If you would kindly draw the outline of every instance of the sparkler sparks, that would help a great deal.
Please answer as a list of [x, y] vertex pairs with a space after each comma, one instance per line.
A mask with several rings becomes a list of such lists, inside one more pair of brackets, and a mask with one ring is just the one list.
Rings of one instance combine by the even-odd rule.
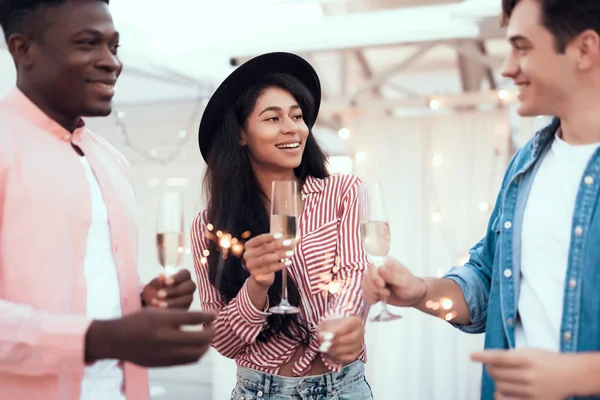
[[[214, 227], [212, 224], [208, 224], [207, 229], [204, 233], [204, 237], [212, 242], [216, 243], [222, 255], [222, 258], [226, 259], [230, 253], [239, 258], [243, 254], [244, 248], [244, 242], [232, 236], [230, 233], [219, 230], [212, 234]], [[207, 258], [210, 254], [210, 250], [206, 249], [202, 253]], [[244, 232], [243, 236], [249, 237], [251, 232]]]
[[342, 285], [340, 281], [338, 280], [334, 280], [333, 282], [332, 280], [328, 286], [328, 289], [330, 294], [335, 294], [339, 293]]
[[[225, 262], [230, 254], [238, 258], [242, 256], [245, 248], [244, 243], [251, 235], [250, 231], [243, 232], [240, 239], [233, 237], [231, 233], [221, 230], [216, 230], [213, 224], [208, 223], [205, 231], [203, 235], [206, 239], [215, 243], [220, 254], [215, 279], [215, 287], [219, 288], [221, 284]], [[344, 280], [334, 278], [340, 270], [340, 259], [333, 254], [325, 254], [322, 262], [324, 266], [328, 266], [332, 264], [332, 271], [323, 273], [319, 277], [320, 282], [318, 286], [324, 297], [331, 295], [340, 295], [346, 293], [348, 289], [347, 284]], [[208, 258], [211, 254], [210, 250], [204, 249], [200, 261], [203, 265], [207, 265]], [[348, 309], [352, 309], [353, 303], [347, 305]]]
[[[426, 308], [436, 311], [441, 311], [441, 314], [437, 315], [441, 318], [445, 319], [446, 321], [450, 321], [456, 317], [456, 312], [451, 310], [453, 306], [453, 301], [448, 298], [442, 298], [438, 300], [440, 301], [427, 300], [425, 304]], [[444, 312], [448, 310], [450, 312]]]
[[452, 312], [445, 314], [445, 320], [447, 321], [451, 321], [456, 315], [456, 313]]
[[[324, 298], [326, 298], [330, 295], [341, 295], [346, 293], [349, 289], [349, 283], [342, 279], [335, 278], [340, 270], [340, 258], [332, 254], [324, 254], [322, 263], [322, 267], [328, 267], [333, 263], [331, 271], [326, 272], [319, 274], [319, 282], [317, 286]], [[350, 304], [349, 309], [352, 309], [352, 304]]]
[[[221, 283], [225, 261], [228, 257], [231, 254], [238, 258], [241, 257], [244, 251], [244, 242], [232, 236], [230, 233], [218, 230], [214, 233], [214, 225], [209, 222], [203, 236], [207, 239], [217, 244], [221, 254], [217, 268], [215, 283], [215, 287], [219, 288]], [[210, 254], [210, 250], [206, 249], [203, 252], [203, 256], [200, 260], [203, 265], [207, 264], [207, 258]], [[243, 240], [248, 238], [252, 235], [250, 231], [245, 231], [242, 235]]]
[[226, 234], [221, 236], [219, 242], [219, 246], [222, 248], [220, 249], [228, 250], [231, 248], [232, 240], [232, 238], [230, 234]]
[[451, 300], [447, 298], [442, 298], [440, 302], [443, 309], [445, 310], [449, 310], [452, 308], [453, 304], [452, 300]]
[[244, 246], [243, 244], [238, 242], [239, 243], [234, 243], [231, 249], [232, 253], [237, 256], [240, 257], [242, 254], [244, 250]]

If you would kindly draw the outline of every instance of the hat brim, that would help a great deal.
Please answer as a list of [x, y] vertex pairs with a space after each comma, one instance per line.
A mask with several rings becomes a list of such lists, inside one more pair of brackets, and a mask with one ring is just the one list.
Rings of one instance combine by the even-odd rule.
[[208, 161], [208, 156], [212, 146], [214, 136], [222, 121], [225, 113], [249, 87], [261, 80], [265, 76], [272, 73], [286, 73], [293, 76], [303, 83], [313, 97], [315, 105], [315, 110], [312, 121], [307, 121], [311, 126], [316, 122], [321, 100], [321, 89], [320, 82], [315, 70], [306, 60], [292, 53], [277, 52], [260, 55], [239, 66], [224, 80], [211, 97], [203, 113], [199, 128], [198, 140], [200, 151], [205, 161]]

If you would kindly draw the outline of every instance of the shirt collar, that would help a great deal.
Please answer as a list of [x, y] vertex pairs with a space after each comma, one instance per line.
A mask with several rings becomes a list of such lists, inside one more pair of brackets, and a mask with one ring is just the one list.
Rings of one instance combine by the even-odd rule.
[[533, 160], [536, 159], [541, 155], [548, 144], [552, 143], [553, 139], [560, 128], [560, 119], [554, 117], [551, 123], [536, 133], [533, 139], [531, 150]]
[[324, 187], [324, 180], [310, 176], [308, 176], [302, 188], [301, 193], [304, 195], [315, 193], [319, 193], [323, 191]]
[[74, 132], [72, 133], [67, 130], [47, 115], [25, 95], [22, 91], [15, 87], [11, 91], [2, 101], [3, 104], [7, 106], [15, 109], [25, 117], [30, 122], [44, 130], [62, 139], [71, 138], [71, 136], [79, 135], [85, 128], [84, 120], [80, 118]]

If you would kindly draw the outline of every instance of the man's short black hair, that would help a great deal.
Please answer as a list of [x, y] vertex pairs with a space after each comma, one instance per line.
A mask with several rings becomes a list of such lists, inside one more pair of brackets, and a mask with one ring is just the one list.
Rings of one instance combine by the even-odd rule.
[[[0, 0], [0, 26], [4, 33], [6, 40], [14, 33], [19, 33], [30, 34], [35, 24], [34, 18], [42, 15], [50, 8], [61, 5], [70, 0]], [[98, 0], [106, 3], [109, 4], [109, 0]]]
[[[600, 0], [537, 0], [541, 8], [541, 24], [552, 33], [555, 39], [555, 47], [558, 53], [563, 53], [571, 40], [583, 32], [589, 29], [594, 30], [600, 35]], [[507, 24], [515, 7], [522, 0], [502, 0], [503, 19], [503, 23]]]

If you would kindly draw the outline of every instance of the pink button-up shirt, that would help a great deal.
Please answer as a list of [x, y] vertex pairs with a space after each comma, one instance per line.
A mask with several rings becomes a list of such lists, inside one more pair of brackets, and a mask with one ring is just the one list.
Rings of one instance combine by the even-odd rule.
[[[91, 321], [86, 316], [86, 282], [84, 274], [84, 262], [91, 217], [90, 190], [85, 171], [71, 145], [75, 144], [83, 150], [96, 176], [106, 204], [121, 296], [121, 305], [124, 315], [140, 309], [139, 280], [137, 272], [138, 234], [134, 216], [137, 206], [132, 184], [130, 168], [122, 155], [103, 139], [81, 126], [72, 134], [48, 117], [17, 89], [0, 103], [0, 400], [79, 400], [84, 367], [84, 346], [85, 334]], [[149, 396], [147, 370], [125, 362], [125, 392], [128, 400], [148, 400]]]

